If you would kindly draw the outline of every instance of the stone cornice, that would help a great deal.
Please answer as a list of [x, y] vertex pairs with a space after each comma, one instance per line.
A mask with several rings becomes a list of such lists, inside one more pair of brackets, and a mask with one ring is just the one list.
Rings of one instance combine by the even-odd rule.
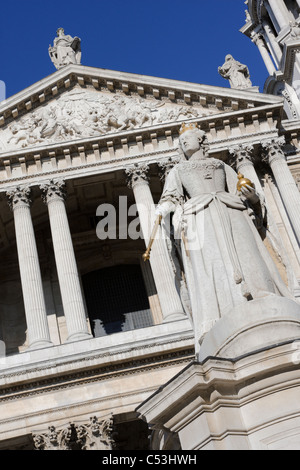
[[241, 102], [252, 103], [255, 107], [264, 104], [275, 104], [279, 102], [280, 98], [274, 96], [241, 90], [205, 85], [175, 80], [114, 71], [76, 65], [69, 65], [15, 95], [0, 103], [0, 126], [4, 125], [7, 119], [14, 119], [30, 110], [35, 106], [42, 104], [53, 98], [59, 93], [77, 84], [84, 86], [89, 85], [98, 89], [112, 91], [118, 90], [127, 95], [133, 93], [142, 96], [154, 96], [157, 100], [164, 96], [174, 103], [178, 98], [189, 104], [195, 102], [206, 103], [208, 99], [212, 104], [217, 99], [216, 105], [220, 107], [220, 100], [233, 100], [232, 106], [241, 107]]
[[[118, 363], [87, 369], [75, 371], [57, 375], [47, 374], [50, 368], [43, 367], [43, 373], [38, 380], [28, 380], [23, 383], [9, 386], [1, 388], [0, 403], [18, 400], [28, 397], [56, 391], [68, 389], [74, 387], [83, 386], [90, 383], [98, 383], [113, 378], [134, 375], [153, 370], [167, 368], [171, 366], [182, 364], [182, 368], [194, 358], [194, 349], [192, 347], [176, 351], [168, 350], [168, 352], [162, 353], [153, 357], [149, 356], [122, 363]], [[101, 402], [110, 398], [98, 398], [97, 402]], [[81, 406], [87, 406], [84, 401]], [[61, 410], [68, 408], [68, 407], [61, 407]], [[0, 419], [0, 427], [3, 422]], [[42, 372], [42, 370], [32, 372]], [[47, 412], [55, 411], [52, 409]], [[78, 404], [72, 407], [76, 408]], [[127, 395], [126, 392], [123, 397]]]
[[[72, 147], [78, 147], [90, 144], [98, 144], [103, 147], [109, 145], [110, 142], [119, 141], [126, 138], [128, 142], [133, 141], [136, 137], [149, 138], [153, 133], [158, 132], [162, 135], [171, 131], [172, 133], [177, 134], [182, 123], [182, 120], [179, 121], [166, 123], [130, 130], [120, 132], [110, 133], [102, 136], [90, 137], [62, 142], [56, 144], [40, 145], [13, 150], [0, 152], [0, 160], [16, 156], [24, 155], [37, 154], [46, 151], [53, 151], [57, 149], [69, 149]], [[202, 129], [208, 128], [211, 123], [214, 123], [216, 127], [221, 127], [235, 122], [239, 119], [250, 120], [255, 116], [265, 119], [277, 113], [277, 119], [280, 121], [284, 103], [284, 98], [278, 97], [277, 103], [268, 105], [264, 105], [257, 108], [251, 106], [247, 109], [227, 112], [214, 115], [205, 116], [195, 119], [187, 119], [186, 122], [196, 122]], [[228, 120], [228, 124], [223, 122]]]
[[[268, 355], [264, 350], [233, 360], [226, 360], [212, 357], [203, 363], [193, 362], [142, 403], [136, 410], [149, 423], [157, 425], [158, 419], [163, 425], [174, 417], [182, 418], [181, 425], [183, 420], [191, 418], [186, 414], [182, 413], [182, 403], [189, 403], [195, 405], [195, 410], [198, 414], [206, 408], [212, 413], [218, 407], [231, 405], [240, 407], [255, 401], [261, 392], [261, 383], [271, 376], [289, 371], [295, 376], [284, 385], [280, 382], [267, 386], [263, 393], [265, 397], [283, 387], [289, 388], [300, 382], [297, 373], [299, 365], [292, 360], [296, 350], [291, 343], [286, 342], [268, 350]], [[179, 398], [177, 402], [168, 400], [170, 392], [174, 387]], [[219, 392], [208, 396], [207, 390]], [[194, 413], [194, 406], [190, 405], [189, 412]], [[173, 430], [176, 430], [173, 421]], [[167, 410], [166, 403], [169, 405]]]
[[[24, 184], [24, 180], [31, 185], [43, 183], [46, 179], [63, 176], [67, 179], [85, 176], [94, 171], [101, 173], [120, 170], [129, 165], [144, 161], [148, 164], [157, 163], [163, 159], [175, 157], [177, 153], [178, 133], [182, 121], [100, 136], [74, 141], [7, 152], [0, 154], [0, 191], [4, 191], [12, 185]], [[210, 155], [228, 151], [228, 147], [242, 143], [253, 145], [259, 144], [261, 140], [277, 137], [283, 106], [283, 99], [276, 105], [267, 105], [257, 108], [250, 108], [246, 110], [220, 114], [216, 116], [207, 116], [188, 121], [197, 123], [199, 127], [207, 133]], [[240, 132], [235, 132], [238, 127]]]
[[280, 81], [284, 80], [288, 81], [292, 78], [293, 69], [295, 61], [295, 56], [300, 50], [300, 42], [298, 38], [294, 40], [290, 40], [284, 44], [283, 55], [281, 63], [281, 69], [275, 73], [276, 78]]
[[290, 120], [290, 119], [288, 120], [282, 120], [281, 123], [281, 128], [283, 132], [288, 132], [299, 131], [300, 127], [300, 119], [294, 120]]
[[53, 347], [46, 350], [25, 352], [21, 355], [4, 358], [0, 358], [0, 385], [1, 395], [9, 392], [10, 387], [35, 388], [33, 384], [38, 382], [45, 381], [53, 384], [58, 381], [60, 383], [68, 382], [73, 383], [79, 378], [86, 374], [90, 378], [90, 370], [97, 370], [99, 375], [108, 373], [113, 370], [129, 373], [140, 365], [160, 363], [166, 355], [173, 354], [176, 359], [176, 352], [189, 350], [189, 355], [194, 343], [193, 333], [188, 320], [183, 320], [167, 325], [158, 325], [136, 331], [133, 337], [131, 331], [122, 333], [117, 344], [114, 335], [91, 339], [77, 343], [71, 343]]

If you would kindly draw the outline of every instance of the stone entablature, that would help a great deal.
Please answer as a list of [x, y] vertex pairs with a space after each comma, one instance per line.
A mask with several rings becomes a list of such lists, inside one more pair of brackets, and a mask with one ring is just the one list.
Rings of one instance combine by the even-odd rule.
[[112, 71], [89, 67], [74, 65], [70, 65], [35, 84], [23, 91], [6, 100], [0, 104], [0, 126], [2, 127], [19, 117], [23, 116], [29, 111], [46, 104], [67, 90], [71, 90], [76, 85], [92, 91], [101, 91], [113, 96], [117, 94], [124, 97], [137, 97], [158, 102], [194, 106], [200, 106], [215, 113], [219, 110], [232, 110], [247, 109], [247, 107], [257, 107], [267, 104], [272, 104], [277, 99], [271, 96], [237, 90], [232, 90], [228, 94], [228, 90], [217, 87], [166, 79]]
[[[177, 152], [179, 124], [175, 123], [162, 124], [141, 129], [119, 132], [102, 136], [75, 140], [71, 142], [61, 142], [58, 144], [40, 145], [30, 148], [0, 153], [0, 180], [3, 188], [15, 181], [29, 179], [33, 181], [37, 177], [41, 180], [45, 174], [48, 178], [63, 172], [66, 177], [75, 177], [84, 171], [87, 175], [89, 171], [105, 172], [120, 169], [129, 162], [133, 163], [142, 159], [152, 163], [174, 156]], [[247, 110], [228, 113], [222, 113], [217, 116], [206, 116], [189, 122], [196, 122], [207, 134], [211, 155], [223, 152], [226, 158], [228, 147], [246, 142], [252, 145], [259, 145], [264, 139], [277, 137], [278, 133], [277, 128], [280, 117], [282, 102], [280, 103]]]
[[[67, 416], [69, 421], [77, 423], [83, 417], [101, 413], [99, 420], [113, 409], [115, 414], [131, 412], [134, 407], [151, 393], [168, 377], [185, 367], [193, 357], [193, 332], [188, 319], [182, 321], [136, 330], [134, 336], [130, 332], [61, 345], [38, 351], [32, 351], [2, 359], [0, 385], [1, 394], [0, 405], [0, 441], [20, 435], [36, 432], [42, 425], [44, 429], [52, 425], [60, 429], [62, 420]], [[48, 400], [44, 396], [52, 397], [54, 393], [59, 399], [54, 405], [52, 399]], [[153, 379], [145, 381], [145, 375]], [[24, 428], [24, 416], [27, 424]]]

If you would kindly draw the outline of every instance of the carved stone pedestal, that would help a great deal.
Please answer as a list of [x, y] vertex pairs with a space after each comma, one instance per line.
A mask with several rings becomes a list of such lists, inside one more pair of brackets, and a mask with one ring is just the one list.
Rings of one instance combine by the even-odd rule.
[[214, 326], [205, 336], [201, 345], [198, 360], [201, 362], [210, 357], [235, 358], [282, 343], [300, 338], [300, 305], [296, 302], [290, 299], [271, 294], [261, 299], [256, 299], [235, 308], [230, 313], [219, 320]]
[[300, 382], [299, 368], [300, 358], [300, 306], [292, 300], [273, 295], [250, 302], [220, 319], [206, 335], [201, 345], [198, 360], [192, 363], [138, 407], [137, 411], [154, 431], [152, 442], [154, 450], [160, 449], [167, 450], [174, 448], [179, 439], [182, 450], [232, 450], [295, 449], [300, 450], [300, 421], [299, 404]]
[[153, 450], [171, 450], [179, 439], [182, 450], [300, 450], [300, 427], [299, 404], [300, 382], [299, 369], [300, 355], [297, 349], [300, 342], [291, 342], [262, 351], [247, 355], [238, 359], [209, 358], [202, 363], [192, 363], [140, 406], [137, 410], [154, 431]]

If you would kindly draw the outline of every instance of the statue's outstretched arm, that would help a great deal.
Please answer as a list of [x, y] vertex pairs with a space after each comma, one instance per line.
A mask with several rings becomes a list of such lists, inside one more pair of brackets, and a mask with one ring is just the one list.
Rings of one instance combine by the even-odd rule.
[[164, 217], [170, 213], [175, 211], [177, 205], [182, 203], [184, 198], [183, 188], [178, 174], [177, 164], [170, 172], [166, 179], [163, 192], [160, 200], [158, 205], [156, 209], [156, 214]]

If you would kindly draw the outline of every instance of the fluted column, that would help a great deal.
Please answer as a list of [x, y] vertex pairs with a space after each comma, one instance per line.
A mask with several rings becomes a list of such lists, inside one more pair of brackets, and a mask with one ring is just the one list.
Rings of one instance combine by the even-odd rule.
[[269, 23], [265, 20], [262, 23], [265, 33], [268, 39], [274, 55], [274, 58], [277, 63], [277, 67], [279, 67], [282, 57], [282, 51], [280, 46], [276, 40], [276, 38]]
[[281, 136], [280, 138], [267, 140], [262, 143], [262, 147], [267, 151], [266, 162], [270, 165], [280, 194], [288, 216], [299, 244], [300, 242], [300, 194], [294, 179], [289, 169], [282, 147], [286, 141]]
[[64, 189], [65, 183], [61, 180], [52, 180], [40, 186], [44, 194], [44, 200], [48, 208], [52, 239], [55, 258], [62, 301], [68, 334], [68, 342], [92, 338], [88, 331], [86, 316], [76, 261], [66, 210]]
[[30, 189], [27, 187], [17, 187], [7, 192], [10, 206], [13, 211], [20, 273], [27, 326], [27, 330], [29, 345], [29, 349], [37, 349], [52, 346], [50, 336], [45, 303], [39, 261], [34, 232], [30, 210]]
[[254, 161], [253, 157], [251, 153], [253, 150], [253, 145], [246, 145], [240, 144], [229, 148], [229, 152], [231, 156], [230, 163], [235, 166], [237, 172], [239, 172], [252, 181], [255, 185], [257, 192], [263, 194], [263, 190], [255, 169], [254, 165]]
[[[175, 284], [174, 273], [173, 273], [166, 245], [161, 235], [161, 229], [159, 228], [158, 234], [153, 244], [151, 252], [150, 262], [157, 291], [161, 307], [164, 322], [172, 321], [186, 318]], [[136, 165], [126, 169], [126, 173], [129, 178], [129, 184], [133, 191], [139, 216], [141, 227], [146, 245], [148, 244], [155, 219], [155, 207], [148, 181], [147, 175], [148, 169], [148, 165]]]
[[289, 25], [290, 18], [288, 9], [287, 8], [283, 0], [268, 0], [268, 2], [270, 6], [278, 24], [281, 29], [285, 28], [284, 27]]
[[273, 75], [276, 71], [275, 67], [271, 58], [268, 51], [261, 33], [255, 32], [254, 31], [251, 35], [251, 39], [253, 43], [257, 46], [261, 54], [263, 60], [265, 64], [268, 71], [269, 75]]

